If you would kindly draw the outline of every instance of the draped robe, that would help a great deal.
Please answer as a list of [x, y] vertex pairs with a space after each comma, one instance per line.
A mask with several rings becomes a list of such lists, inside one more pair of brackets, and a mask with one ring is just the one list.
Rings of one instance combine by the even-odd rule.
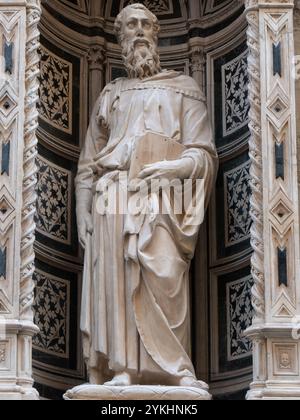
[[149, 378], [156, 377], [165, 382], [185, 376], [195, 376], [190, 354], [189, 269], [194, 254], [200, 222], [190, 225], [184, 215], [180, 217], [174, 214], [139, 217], [131, 219], [122, 214], [99, 214], [96, 210], [96, 201], [99, 195], [99, 182], [109, 178], [118, 183], [117, 176], [121, 171], [128, 170], [135, 139], [147, 132], [155, 132], [182, 143], [186, 148], [182, 156], [189, 156], [193, 161], [193, 170], [189, 178], [204, 180], [205, 200], [206, 205], [215, 179], [217, 158], [204, 97], [195, 81], [191, 78], [174, 71], [166, 71], [144, 80], [121, 78], [107, 85], [96, 103], [80, 159], [76, 185], [77, 201], [79, 205], [83, 192], [92, 194], [93, 235], [88, 235], [85, 253], [81, 322], [84, 344], [84, 356], [90, 368], [103, 369], [100, 358], [104, 359], [112, 372], [128, 371]]

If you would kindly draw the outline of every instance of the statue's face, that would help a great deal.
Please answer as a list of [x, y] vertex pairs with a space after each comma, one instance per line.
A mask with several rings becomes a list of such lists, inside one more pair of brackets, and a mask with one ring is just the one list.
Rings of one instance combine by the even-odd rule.
[[154, 42], [154, 30], [153, 23], [150, 17], [146, 13], [145, 11], [137, 9], [131, 9], [126, 13], [123, 25], [123, 29], [124, 41], [129, 43], [133, 43], [135, 49], [147, 47]]
[[281, 365], [284, 367], [288, 367], [290, 365], [290, 361], [289, 354], [287, 353], [282, 353], [281, 356]]

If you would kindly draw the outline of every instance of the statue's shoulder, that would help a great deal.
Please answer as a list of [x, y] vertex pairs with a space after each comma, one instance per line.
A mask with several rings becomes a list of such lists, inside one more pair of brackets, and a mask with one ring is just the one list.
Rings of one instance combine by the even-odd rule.
[[194, 91], [198, 93], [199, 94], [203, 93], [202, 92], [199, 85], [198, 84], [193, 78], [189, 76], [184, 74], [185, 73], [180, 73], [179, 75], [178, 73], [177, 81], [178, 85], [185, 89], [190, 91]]
[[122, 77], [124, 78], [118, 78], [108, 83], [103, 89], [98, 97], [96, 104], [96, 107], [100, 107], [113, 101], [115, 97], [121, 89], [121, 87], [123, 83], [126, 78]]
[[122, 77], [118, 78], [117, 78], [107, 84], [104, 88], [102, 92], [102, 94], [104, 94], [113, 90], [114, 90], [123, 84], [127, 79], [128, 78]]
[[181, 72], [170, 71], [163, 74], [167, 76], [169, 80], [166, 80], [166, 84], [171, 86], [178, 92], [184, 95], [201, 101], [206, 102], [205, 96], [197, 82], [191, 77]]

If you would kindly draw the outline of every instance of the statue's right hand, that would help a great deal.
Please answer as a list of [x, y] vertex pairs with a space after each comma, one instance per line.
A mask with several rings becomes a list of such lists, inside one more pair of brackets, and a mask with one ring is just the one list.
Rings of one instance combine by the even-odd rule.
[[92, 216], [89, 212], [80, 212], [77, 217], [78, 221], [78, 233], [79, 241], [84, 250], [86, 246], [87, 235], [93, 233], [93, 229]]

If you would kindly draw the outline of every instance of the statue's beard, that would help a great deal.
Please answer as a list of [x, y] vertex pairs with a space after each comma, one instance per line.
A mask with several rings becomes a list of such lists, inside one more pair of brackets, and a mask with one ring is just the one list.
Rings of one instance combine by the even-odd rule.
[[159, 73], [161, 71], [160, 60], [156, 44], [152, 43], [146, 43], [139, 46], [136, 46], [135, 42], [130, 43], [124, 42], [122, 47], [122, 52], [126, 69], [129, 77], [132, 78], [139, 78], [141, 79], [152, 76]]

